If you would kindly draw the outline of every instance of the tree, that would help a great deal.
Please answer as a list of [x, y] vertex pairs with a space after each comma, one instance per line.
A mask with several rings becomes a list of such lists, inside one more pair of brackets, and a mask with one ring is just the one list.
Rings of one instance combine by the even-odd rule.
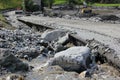
[[39, 10], [39, 6], [34, 4], [33, 0], [23, 0], [23, 10], [30, 12], [38, 11]]
[[40, 9], [42, 12], [43, 14], [44, 10], [44, 1], [42, 0], [40, 0], [41, 4], [40, 2]]
[[54, 0], [49, 0], [49, 7], [51, 10]]
[[46, 5], [48, 8], [52, 8], [52, 6], [55, 0], [44, 0], [45, 7]]

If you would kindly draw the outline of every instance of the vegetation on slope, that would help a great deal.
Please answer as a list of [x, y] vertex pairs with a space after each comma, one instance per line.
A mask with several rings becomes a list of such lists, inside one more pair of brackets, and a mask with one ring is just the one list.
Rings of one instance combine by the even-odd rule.
[[[120, 6], [120, 0], [43, 0], [46, 5], [47, 3], [47, 6], [51, 5], [51, 3], [55, 5], [60, 4], [82, 4], [83, 1], [87, 1], [86, 2], [93, 5], [94, 6]], [[0, 9], [4, 9], [13, 8], [21, 7], [22, 5], [22, 1], [24, 0], [0, 0]], [[31, 0], [27, 0], [28, 2]]]
[[12, 8], [21, 7], [22, 1], [23, 0], [0, 0], [0, 9], [5, 9]]
[[0, 13], [0, 29], [3, 28], [14, 30], [15, 28], [8, 23], [4, 16]]

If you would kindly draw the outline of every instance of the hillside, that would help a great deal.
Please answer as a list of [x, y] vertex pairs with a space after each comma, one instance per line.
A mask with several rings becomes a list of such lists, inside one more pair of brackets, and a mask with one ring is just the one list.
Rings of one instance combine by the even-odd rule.
[[17, 7], [21, 7], [22, 0], [0, 0], [0, 9], [13, 8]]

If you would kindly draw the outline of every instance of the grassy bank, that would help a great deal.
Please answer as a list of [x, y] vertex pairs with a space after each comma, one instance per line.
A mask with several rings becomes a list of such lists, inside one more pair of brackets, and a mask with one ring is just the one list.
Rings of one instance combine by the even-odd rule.
[[120, 6], [120, 4], [104, 4], [96, 3], [92, 5], [94, 6], [103, 7], [101, 6], [106, 7], [113, 7]]
[[4, 16], [0, 13], [0, 28], [4, 28], [12, 30], [16, 29], [8, 23]]
[[5, 20], [4, 16], [0, 13], [0, 21], [5, 21]]
[[68, 1], [64, 0], [55, 0], [54, 5], [60, 4], [64, 4]]
[[6, 20], [2, 14], [0, 12], [0, 28], [6, 28], [8, 25]]
[[12, 8], [21, 7], [22, 1], [23, 0], [0, 0], [0, 9], [5, 9]]

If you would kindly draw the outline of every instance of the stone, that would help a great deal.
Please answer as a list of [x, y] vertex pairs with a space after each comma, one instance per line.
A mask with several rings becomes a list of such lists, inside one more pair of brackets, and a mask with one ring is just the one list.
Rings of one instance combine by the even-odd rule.
[[74, 72], [67, 72], [65, 71], [60, 67], [56, 65], [57, 66], [47, 66], [41, 67], [34, 72], [38, 72], [40, 75], [39, 74], [40, 78], [39, 80], [80, 80], [79, 75], [78, 73]]
[[59, 52], [65, 50], [66, 48], [61, 44], [58, 43], [54, 44], [54, 50], [55, 52]]
[[64, 69], [70, 71], [75, 71], [80, 72], [86, 70], [89, 66], [91, 62], [90, 55], [91, 51], [90, 53], [90, 48], [82, 46], [77, 46], [79, 47], [72, 47], [64, 51], [63, 51], [56, 53], [54, 57], [51, 62], [51, 65], [58, 65]]
[[87, 77], [86, 76], [87, 71], [84, 71], [80, 73], [79, 76], [79, 77], [83, 78]]
[[4, 50], [0, 49], [0, 66], [1, 66], [7, 69], [12, 72], [21, 71], [27, 71], [29, 67], [28, 64], [24, 63], [13, 55], [11, 51], [7, 50]]
[[65, 72], [61, 74], [58, 74], [48, 75], [43, 79], [46, 80], [82, 80], [78, 77], [78, 73], [74, 72]]
[[74, 72], [65, 72], [64, 74], [58, 75], [56, 76], [55, 80], [80, 80], [80, 78], [78, 78], [78, 73]]
[[8, 76], [7, 75], [6, 80], [25, 80], [24, 77], [18, 74], [12, 74]]
[[66, 19], [71, 19], [71, 16], [70, 15], [66, 15], [62, 17]]
[[66, 31], [62, 30], [54, 30], [52, 31], [46, 31], [41, 35], [41, 39], [42, 38], [45, 40], [51, 42], [49, 41], [54, 41], [59, 39], [57, 38], [64, 36], [66, 33]]
[[66, 34], [66, 35], [60, 38], [59, 39], [57, 42], [58, 43], [64, 45], [69, 41], [69, 36], [68, 35], [70, 34]]
[[30, 47], [25, 47], [21, 49], [17, 52], [17, 56], [21, 58], [25, 58], [23, 57], [26, 56], [33, 58], [36, 58], [41, 52], [40, 47], [35, 47], [31, 46], [33, 47], [28, 46]]
[[84, 71], [80, 73], [79, 76], [81, 78], [91, 77], [91, 73], [90, 75], [89, 71]]
[[41, 45], [47, 47], [48, 46], [48, 42], [44, 40], [41, 40], [40, 43]]
[[45, 66], [47, 67], [42, 67], [38, 70], [41, 71], [41, 70], [44, 71], [44, 73], [49, 74], [61, 74], [65, 71], [59, 66]]

